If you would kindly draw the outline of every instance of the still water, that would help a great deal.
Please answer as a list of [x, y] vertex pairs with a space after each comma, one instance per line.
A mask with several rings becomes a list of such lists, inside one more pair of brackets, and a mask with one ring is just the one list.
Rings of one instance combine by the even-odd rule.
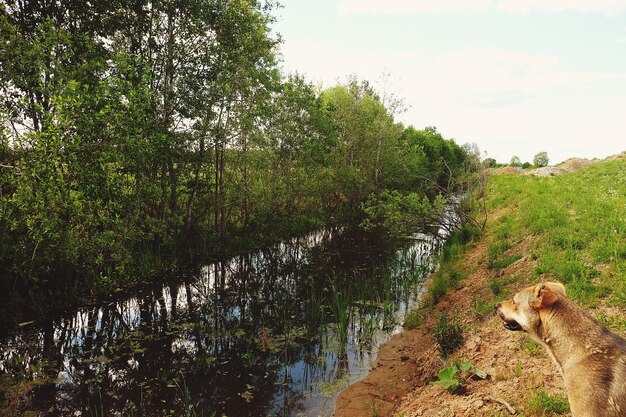
[[49, 416], [269, 416], [330, 416], [339, 390], [367, 373], [379, 345], [400, 329], [405, 312], [419, 299], [420, 283], [432, 266], [433, 255], [441, 248], [443, 239], [421, 234], [393, 244], [373, 235], [340, 229], [320, 231], [226, 260], [203, 265], [182, 274], [172, 283], [139, 292], [105, 304], [77, 311], [73, 314], [19, 327], [0, 342], [0, 377], [26, 381], [14, 409], [21, 414], [30, 411]]

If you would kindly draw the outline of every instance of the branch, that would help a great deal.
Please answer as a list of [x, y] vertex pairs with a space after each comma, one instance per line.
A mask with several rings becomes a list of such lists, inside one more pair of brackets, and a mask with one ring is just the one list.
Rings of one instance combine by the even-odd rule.
[[515, 415], [516, 411], [510, 404], [505, 401], [501, 399], [490, 396], [487, 396], [483, 398], [485, 399], [483, 400], [493, 402], [499, 403], [506, 407], [509, 412], [511, 415]]

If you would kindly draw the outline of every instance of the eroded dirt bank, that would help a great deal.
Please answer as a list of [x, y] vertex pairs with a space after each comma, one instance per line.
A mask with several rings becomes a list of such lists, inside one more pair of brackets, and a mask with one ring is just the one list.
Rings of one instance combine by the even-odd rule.
[[[536, 262], [526, 256], [504, 269], [492, 270], [487, 268], [487, 252], [485, 243], [476, 243], [464, 254], [458, 266], [466, 272], [466, 278], [447, 294], [428, 314], [427, 320], [418, 329], [402, 332], [381, 348], [378, 357], [367, 377], [346, 389], [337, 400], [336, 417], [400, 416], [404, 417], [427, 416], [506, 416], [513, 411], [517, 414], [534, 415], [529, 405], [529, 397], [537, 390], [564, 395], [562, 380], [555, 367], [543, 349], [528, 342], [525, 333], [506, 331], [493, 313], [493, 292], [488, 283], [497, 278], [509, 284], [502, 290], [514, 292], [528, 283], [518, 277], [529, 277]], [[474, 360], [475, 366], [489, 373], [489, 379], [477, 381], [469, 380], [464, 384], [465, 392], [461, 394], [451, 394], [439, 386], [430, 384], [444, 365], [431, 334], [436, 321], [437, 311], [458, 315], [465, 329], [463, 344], [452, 356], [464, 360]], [[516, 244], [518, 251], [523, 251], [530, 243], [528, 238]]]

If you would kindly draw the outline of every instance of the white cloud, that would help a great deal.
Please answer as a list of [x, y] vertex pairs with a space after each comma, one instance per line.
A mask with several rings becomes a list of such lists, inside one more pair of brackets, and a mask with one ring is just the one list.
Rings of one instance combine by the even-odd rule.
[[386, 13], [390, 14], [407, 13], [424, 13], [467, 12], [481, 12], [485, 11], [489, 8], [491, 0], [388, 0], [384, 1], [376, 0], [344, 0], [339, 7], [340, 14], [363, 13]]
[[403, 75], [404, 87], [402, 93], [413, 107], [400, 117], [403, 122], [420, 127], [435, 125], [446, 136], [456, 138], [460, 143], [475, 142], [499, 161], [507, 162], [514, 153], [524, 160], [532, 160], [532, 156], [540, 151], [546, 150], [555, 163], [572, 156], [601, 157], [624, 150], [626, 130], [618, 114], [623, 111], [624, 100], [610, 100], [597, 91], [597, 82], [609, 80], [623, 84], [626, 80], [626, 74], [605, 72], [582, 72], [563, 69], [559, 59], [549, 55], [533, 55], [490, 48], [464, 48], [428, 60], [430, 70]]
[[494, 48], [467, 47], [434, 55], [408, 51], [371, 51], [368, 45], [355, 46], [346, 41], [339, 40], [331, 45], [322, 45], [314, 39], [290, 38], [283, 47], [286, 71], [302, 71], [310, 80], [328, 87], [343, 80], [351, 73], [375, 83], [383, 72], [389, 72], [401, 86], [394, 94], [405, 99], [410, 108], [399, 117], [400, 121], [421, 128], [434, 124], [446, 137], [456, 138], [459, 143], [475, 142], [499, 161], [507, 162], [514, 153], [524, 160], [532, 160], [533, 154], [546, 150], [554, 163], [572, 156], [601, 157], [625, 150], [626, 130], [621, 115], [626, 107], [626, 99], [608, 98], [606, 88], [597, 88], [607, 81], [618, 87], [626, 85], [626, 73], [567, 70], [558, 57], [544, 54], [530, 54]]
[[611, 15], [622, 13], [626, 11], [626, 1], [622, 0], [498, 0], [495, 4], [495, 8], [499, 10], [514, 13], [526, 14], [533, 11], [552, 12], [571, 11], [575, 11], [587, 13], [593, 12]]
[[620, 14], [626, 12], [626, 0], [388, 0], [384, 1], [378, 0], [343, 0], [338, 9], [341, 14], [368, 13], [384, 13], [389, 14], [412, 13], [447, 13], [452, 12], [457, 13], [472, 12], [479, 13], [494, 10], [512, 13], [525, 14], [536, 11], [541, 12], [551, 12], [574, 11], [586, 13], [600, 13], [610, 15]]
[[422, 93], [426, 92], [433, 97], [444, 97], [448, 102], [452, 101], [473, 107], [509, 107], [544, 95], [552, 89], [571, 84], [587, 84], [607, 80], [626, 80], [626, 74], [606, 72], [583, 72], [562, 70], [558, 57], [547, 55], [532, 55], [523, 53], [506, 51], [494, 48], [463, 48], [443, 55], [432, 61], [427, 71], [414, 74], [405, 74]]

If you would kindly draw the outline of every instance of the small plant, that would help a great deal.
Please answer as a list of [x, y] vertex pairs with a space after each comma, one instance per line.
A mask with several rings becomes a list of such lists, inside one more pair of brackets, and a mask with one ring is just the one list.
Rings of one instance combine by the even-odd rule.
[[403, 326], [408, 329], [413, 329], [419, 327], [423, 322], [423, 317], [416, 308], [406, 314]]
[[474, 313], [479, 320], [485, 317], [490, 314], [493, 314], [493, 307], [494, 303], [493, 300], [484, 300], [479, 298], [475, 295], [473, 295], [472, 302], [472, 308]]
[[558, 394], [550, 394], [542, 390], [538, 390], [533, 392], [528, 401], [528, 410], [535, 414], [542, 416], [551, 416], [564, 414], [569, 411], [569, 404], [567, 399], [565, 396]]
[[438, 271], [434, 276], [430, 288], [430, 292], [431, 300], [433, 305], [437, 304], [444, 295], [446, 294], [449, 287], [449, 282], [445, 278], [442, 272]]
[[458, 284], [459, 282], [463, 278], [461, 272], [456, 269], [451, 269], [449, 272], [449, 279], [451, 284], [454, 285]]
[[529, 354], [531, 356], [533, 356], [541, 352], [542, 348], [540, 344], [529, 338], [527, 338], [522, 341], [521, 346], [522, 350]]
[[464, 383], [471, 378], [474, 379], [483, 379], [487, 378], [487, 373], [479, 369], [473, 367], [474, 363], [470, 360], [463, 362], [456, 362], [449, 366], [439, 371], [437, 381], [432, 381], [431, 384], [435, 384], [447, 389], [450, 393], [454, 393], [458, 391], [462, 388]]
[[368, 403], [369, 413], [370, 417], [380, 417], [381, 413], [381, 404], [378, 400], [373, 400]]
[[440, 353], [443, 358], [448, 356], [459, 346], [460, 346], [463, 340], [463, 330], [456, 317], [450, 317], [447, 313], [443, 313], [439, 318], [437, 323], [433, 332], [433, 336], [438, 344]]
[[520, 362], [517, 362], [516, 365], [513, 370], [514, 374], [519, 377], [520, 376], [522, 375], [523, 369], [523, 368]]
[[491, 269], [503, 269], [509, 266], [517, 261], [523, 257], [520, 255], [511, 255], [513, 256], [509, 256], [499, 259], [495, 259], [488, 262], [488, 268]]
[[492, 292], [495, 296], [498, 296], [503, 293], [504, 289], [504, 284], [503, 280], [495, 279], [489, 283], [489, 287]]

